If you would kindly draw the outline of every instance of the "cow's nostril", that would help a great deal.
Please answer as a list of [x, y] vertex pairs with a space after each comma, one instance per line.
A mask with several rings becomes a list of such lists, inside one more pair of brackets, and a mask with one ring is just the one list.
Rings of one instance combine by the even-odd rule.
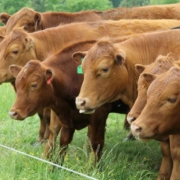
[[85, 100], [81, 100], [81, 104], [79, 105], [83, 106], [87, 103], [86, 102]]
[[138, 126], [137, 126], [135, 130], [137, 132], [141, 132], [142, 128]]
[[133, 134], [136, 133], [134, 134], [138, 133], [141, 133], [142, 129], [142, 127], [132, 124], [131, 123], [131, 129]]
[[136, 117], [127, 116], [127, 120], [129, 124], [130, 124], [137, 119], [136, 118]]
[[10, 111], [9, 114], [11, 118], [16, 118], [18, 114], [16, 111]]
[[81, 99], [77, 98], [76, 101], [76, 105], [79, 106], [84, 106], [86, 103], [87, 102], [83, 99]]

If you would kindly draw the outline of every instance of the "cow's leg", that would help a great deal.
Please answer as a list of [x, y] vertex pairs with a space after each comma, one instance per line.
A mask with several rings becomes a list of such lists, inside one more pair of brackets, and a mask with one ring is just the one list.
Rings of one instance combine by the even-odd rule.
[[49, 127], [50, 125], [51, 109], [49, 108], [44, 108], [43, 111], [43, 117], [45, 121], [46, 125], [45, 127], [44, 138], [45, 142], [49, 137], [50, 131]]
[[68, 147], [68, 144], [70, 144], [73, 138], [73, 133], [74, 135], [75, 129], [73, 128], [65, 127], [61, 127], [60, 140], [60, 145], [58, 157], [57, 156], [56, 162], [58, 162], [58, 159], [61, 158], [61, 164], [63, 164], [65, 155], [66, 155], [66, 151]]
[[105, 132], [106, 122], [108, 115], [107, 111], [102, 109], [102, 113], [99, 113], [92, 115], [91, 120], [91, 122], [89, 126], [88, 127], [88, 135], [91, 147], [92, 150], [95, 156], [94, 166], [95, 164], [95, 167], [97, 163], [100, 159], [102, 155], [102, 151], [104, 144]]
[[56, 145], [56, 139], [58, 135], [61, 128], [60, 122], [58, 117], [55, 113], [55, 112], [51, 110], [51, 117], [50, 117], [51, 119], [49, 129], [50, 131], [49, 138], [45, 147], [44, 152], [42, 156], [48, 158], [50, 158], [52, 155], [55, 149]]
[[179, 180], [180, 178], [180, 135], [172, 135], [174, 136], [170, 136], [170, 146], [171, 154], [173, 162], [173, 168], [170, 180]]
[[162, 160], [158, 176], [157, 180], [169, 180], [171, 175], [172, 167], [173, 164], [172, 161], [170, 150], [170, 145], [169, 141], [165, 142], [161, 142], [160, 146], [161, 145]]
[[49, 136], [50, 131], [49, 133], [50, 116], [50, 109], [48, 108], [44, 108], [43, 110], [38, 112], [38, 113], [40, 120], [39, 136], [38, 139], [37, 139], [35, 144], [34, 144], [35, 146], [47, 140]]

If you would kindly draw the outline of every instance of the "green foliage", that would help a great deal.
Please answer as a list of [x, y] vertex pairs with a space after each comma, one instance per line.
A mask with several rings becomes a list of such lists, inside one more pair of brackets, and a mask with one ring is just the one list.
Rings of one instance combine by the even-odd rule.
[[168, 4], [179, 3], [180, 1], [180, 0], [150, 0], [150, 3], [153, 4]]
[[20, 1], [8, 0], [4, 1], [6, 0], [0, 0], [0, 11], [3, 12], [9, 12], [7, 13], [12, 14], [14, 13], [23, 7], [28, 6], [28, 2], [27, 1], [23, 1], [19, 0]]
[[112, 2], [113, 6], [114, 7], [118, 7], [120, 3], [122, 0], [109, 0]]
[[82, 0], [75, 0], [77, 1], [71, 0], [65, 0], [64, 3], [59, 4], [59, 11], [78, 12], [76, 11], [78, 11], [94, 9], [95, 10], [104, 10], [110, 8], [112, 8], [112, 4], [108, 1], [110, 0], [105, 0], [101, 1], [97, 0], [86, 1]]
[[149, 5], [150, 4], [149, 0], [135, 0], [137, 1], [131, 0], [122, 0], [120, 4], [120, 6], [129, 7], [140, 6]]

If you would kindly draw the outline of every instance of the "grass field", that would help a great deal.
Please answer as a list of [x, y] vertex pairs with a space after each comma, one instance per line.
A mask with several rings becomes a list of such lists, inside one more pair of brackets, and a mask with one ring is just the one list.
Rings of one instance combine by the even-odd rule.
[[[159, 143], [155, 141], [152, 141], [145, 143], [134, 141], [123, 142], [123, 140], [128, 133], [129, 132], [123, 129], [123, 125], [124, 115], [110, 114], [107, 123], [105, 143], [102, 159], [101, 158], [102, 169], [94, 168], [93, 165], [93, 155], [87, 150], [87, 129], [76, 131], [72, 142], [69, 147], [65, 159], [64, 166], [75, 171], [82, 173], [100, 180], [152, 180], [156, 179], [161, 161], [161, 156]], [[38, 116], [30, 117], [23, 121], [12, 120], [9, 116], [8, 112], [15, 98], [15, 94], [13, 89], [10, 84], [3, 84], [0, 87], [1, 100], [0, 98], [0, 145], [4, 145], [18, 150], [36, 157], [41, 157], [43, 150], [43, 145], [36, 147], [32, 146], [38, 136], [39, 124]], [[48, 164], [4, 148], [0, 146], [0, 180], [84, 180], [89, 179], [70, 172], [56, 168], [52, 172], [52, 166]]]

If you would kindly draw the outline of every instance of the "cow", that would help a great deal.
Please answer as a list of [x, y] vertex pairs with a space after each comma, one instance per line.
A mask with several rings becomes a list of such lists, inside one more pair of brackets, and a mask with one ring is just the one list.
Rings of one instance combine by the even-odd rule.
[[[144, 80], [143, 73], [161, 74], [161, 73], [165, 72], [169, 69], [174, 66], [179, 66], [179, 61], [177, 61], [173, 58], [173, 54], [168, 54], [165, 56], [159, 55], [156, 60], [152, 63], [148, 65], [136, 64], [135, 66], [137, 73], [138, 71], [139, 76], [137, 86], [138, 84], [138, 95], [136, 100], [133, 106], [128, 114], [128, 122], [131, 124], [140, 114], [142, 110], [146, 103], [146, 96], [147, 90], [149, 86], [149, 83]], [[172, 146], [175, 140], [173, 139], [178, 139], [178, 137], [176, 137], [170, 136], [169, 140], [165, 141], [166, 142], [161, 142], [162, 162], [161, 165], [159, 172], [158, 179], [170, 179], [171, 174], [173, 167], [173, 162], [171, 156]]]
[[[7, 34], [13, 29], [20, 27], [24, 28], [25, 30], [29, 32], [33, 32], [38, 30], [42, 30], [46, 28], [53, 27], [63, 24], [72, 23], [72, 22], [89, 21], [110, 20], [131, 19], [180, 19], [179, 11], [180, 7], [180, 3], [175, 3], [177, 4], [165, 5], [159, 5], [147, 6], [128, 8], [116, 8], [110, 9], [103, 11], [97, 11], [93, 10], [89, 11], [82, 11], [73, 13], [57, 12], [43, 12], [45, 13], [38, 12], [30, 8], [23, 8], [21, 9], [13, 15], [12, 16], [7, 24]], [[7, 13], [1, 13], [0, 18], [3, 23], [9, 16]]]
[[105, 10], [103, 13], [104, 19], [109, 18], [109, 16], [115, 20], [124, 19], [180, 19], [179, 11], [180, 7], [180, 3], [174, 3], [176, 4], [171, 4], [155, 5], [151, 5], [143, 6], [128, 8], [120, 7], [108, 10]]
[[[84, 78], [79, 95], [76, 99], [76, 105], [79, 110], [83, 113], [93, 113], [97, 108], [106, 103], [112, 102], [118, 99], [120, 99], [131, 108], [133, 105], [137, 96], [137, 81], [139, 76], [135, 69], [135, 64], [149, 64], [153, 62], [159, 54], [165, 55], [170, 52], [174, 53], [175, 59], [180, 57], [179, 47], [180, 43], [180, 37], [179, 39], [180, 31], [177, 29], [160, 32], [154, 32], [137, 36], [120, 43], [113, 43], [109, 40], [103, 39], [99, 41], [87, 52], [78, 52], [73, 55], [75, 60], [78, 61], [84, 57], [82, 64], [83, 74], [84, 72]], [[87, 83], [91, 81], [91, 84]]]
[[[41, 13], [36, 11], [31, 8], [24, 7], [18, 11], [14, 14], [12, 16], [7, 24], [7, 28], [6, 33], [8, 34], [14, 29], [21, 27], [25, 30], [29, 32], [35, 32], [33, 31], [43, 30], [47, 28], [55, 27], [61, 25], [68, 24], [73, 22], [77, 22], [94, 21], [102, 20], [101, 16], [99, 14], [102, 12], [98, 11], [85, 11], [74, 13], [56, 12], [50, 11], [52, 12], [45, 12]], [[8, 18], [8, 14], [4, 13], [1, 13], [0, 16], [2, 23], [7, 15], [7, 19]]]
[[[159, 75], [154, 75], [150, 73], [143, 73], [144, 79], [148, 79], [149, 83], [151, 83], [148, 89], [147, 94], [147, 100], [146, 104], [138, 118], [131, 124], [131, 128], [136, 137], [140, 139], [152, 139], [161, 140], [166, 139], [168, 135], [180, 134], [179, 133], [180, 127], [178, 122], [179, 122], [178, 118], [179, 116], [178, 112], [179, 102], [179, 92], [178, 88], [179, 86], [179, 82], [178, 84], [179, 78], [180, 68], [178, 67], [171, 67], [169, 70]], [[145, 122], [143, 119], [145, 119], [146, 118]], [[154, 110], [156, 107], [156, 111]], [[137, 131], [138, 129], [139, 127], [139, 131]]]
[[[114, 106], [110, 104], [105, 105], [102, 109], [99, 109], [97, 113], [93, 115], [88, 115], [80, 114], [76, 108], [75, 103], [75, 98], [79, 91], [83, 78], [83, 74], [77, 74], [77, 64], [73, 61], [72, 57], [72, 48], [68, 47], [52, 56], [47, 57], [44, 61], [41, 62], [37, 60], [30, 60], [26, 66], [22, 68], [23, 78], [19, 78], [20, 72], [18, 75], [18, 71], [22, 69], [15, 65], [10, 66], [10, 70], [16, 78], [17, 98], [15, 103], [11, 109], [9, 113], [12, 118], [17, 119], [23, 119], [27, 117], [32, 115], [47, 106], [48, 106], [58, 115], [61, 126], [60, 147], [66, 146], [71, 142], [75, 129], [79, 130], [89, 125], [88, 131], [88, 136], [91, 142], [92, 148], [97, 155], [95, 162], [99, 160], [101, 155], [102, 148], [104, 143], [105, 124], [108, 113], [113, 111], [117, 111], [117, 104]], [[29, 85], [25, 88], [31, 89], [37, 83], [38, 89], [32, 89], [32, 93], [36, 93], [29, 99], [25, 110], [21, 111], [22, 105], [28, 101], [24, 101], [25, 96], [20, 95], [19, 87], [25, 86], [27, 80]], [[48, 157], [49, 146], [53, 146], [54, 141], [53, 137], [50, 142], [51, 143], [47, 143], [44, 154]], [[92, 44], [87, 42], [81, 45], [81, 49], [87, 50]], [[52, 138], [55, 133], [55, 139], [59, 130], [57, 125], [55, 132], [51, 132]], [[45, 72], [49, 71], [48, 72], [49, 79], [44, 79]], [[80, 45], [79, 43], [73, 51], [77, 51]], [[127, 113], [126, 107], [122, 112]], [[35, 80], [38, 74], [38, 82]], [[42, 98], [35, 98], [36, 95], [40, 97]], [[62, 150], [60, 150], [60, 155], [62, 155]], [[21, 97], [21, 100], [18, 98]]]
[[[172, 54], [168, 54], [167, 56], [161, 56], [163, 55], [158, 56], [155, 62], [149, 65], [144, 66], [140, 64], [136, 65], [136, 69], [140, 75], [138, 81], [138, 96], [129, 114], [128, 114], [130, 122], [131, 123], [139, 116], [143, 108], [146, 104], [146, 95], [150, 82], [144, 80], [144, 78], [143, 74], [146, 73], [152, 73], [153, 75], [160, 74], [164, 73], [165, 72], [171, 68], [177, 66], [178, 68], [180, 62], [175, 60], [172, 56]], [[180, 136], [178, 135], [170, 135], [168, 141], [162, 142], [161, 143], [161, 149], [163, 157], [161, 166], [158, 178], [161, 179], [170, 179], [170, 176], [172, 179], [176, 179], [178, 174], [177, 170], [179, 162], [176, 160], [180, 158], [178, 157], [176, 152], [179, 151], [179, 145]]]
[[152, 63], [148, 65], [136, 64], [135, 66], [137, 73], [138, 71], [139, 76], [137, 84], [138, 88], [138, 94], [134, 104], [129, 113], [127, 119], [130, 125], [138, 116], [139, 116], [146, 103], [146, 95], [149, 85], [145, 79], [144, 81], [144, 77], [143, 74], [145, 73], [160, 74], [167, 71], [168, 70], [172, 67], [175, 66], [179, 66], [179, 64], [180, 62], [173, 58], [173, 54], [171, 53], [172, 54], [168, 54], [165, 56], [159, 55], [155, 61], [155, 62]]

